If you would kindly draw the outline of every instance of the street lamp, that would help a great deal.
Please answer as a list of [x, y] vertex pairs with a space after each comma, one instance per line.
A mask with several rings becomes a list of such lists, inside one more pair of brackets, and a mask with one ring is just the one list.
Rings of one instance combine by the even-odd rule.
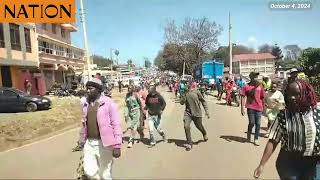
[[113, 58], [112, 53], [114, 50], [114, 52], [117, 57], [117, 63], [118, 65], [118, 60], [119, 50], [112, 48], [110, 48], [110, 53], [111, 67], [111, 80], [113, 76]]

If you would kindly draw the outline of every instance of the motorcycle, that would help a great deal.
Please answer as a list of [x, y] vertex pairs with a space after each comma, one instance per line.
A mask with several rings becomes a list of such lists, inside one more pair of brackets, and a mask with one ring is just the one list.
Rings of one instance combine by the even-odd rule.
[[239, 95], [239, 91], [237, 87], [233, 87], [231, 93], [231, 100], [230, 105], [233, 101], [237, 106], [238, 108], [240, 105]]

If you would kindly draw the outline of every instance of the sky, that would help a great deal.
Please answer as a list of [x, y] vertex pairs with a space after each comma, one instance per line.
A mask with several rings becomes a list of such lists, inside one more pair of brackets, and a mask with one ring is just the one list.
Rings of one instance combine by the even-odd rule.
[[[134, 64], [143, 65], [144, 57], [153, 61], [157, 54], [164, 44], [164, 28], [167, 22], [174, 19], [178, 24], [182, 24], [185, 18], [198, 18], [207, 17], [210, 21], [214, 21], [222, 26], [223, 30], [220, 36], [218, 37], [219, 45], [228, 45], [228, 14], [231, 13], [232, 33], [231, 38], [233, 43], [245, 45], [256, 49], [261, 45], [267, 43], [272, 44], [276, 43], [282, 47], [289, 44], [298, 44], [301, 48], [314, 47], [320, 47], [320, 0], [306, 0], [302, 2], [310, 2], [312, 5], [312, 9], [304, 10], [271, 10], [269, 7], [270, 0], [83, 0], [87, 24], [87, 30], [89, 49], [91, 53], [107, 57], [110, 57], [110, 48], [119, 49], [119, 63], [125, 63], [129, 59], [133, 59]], [[79, 30], [72, 34], [72, 42], [75, 46], [84, 48], [83, 31], [79, 16], [77, 12], [77, 26]], [[77, 4], [77, 10], [80, 10], [79, 0], [76, 0]], [[283, 0], [279, 2], [290, 2], [290, 0]]]

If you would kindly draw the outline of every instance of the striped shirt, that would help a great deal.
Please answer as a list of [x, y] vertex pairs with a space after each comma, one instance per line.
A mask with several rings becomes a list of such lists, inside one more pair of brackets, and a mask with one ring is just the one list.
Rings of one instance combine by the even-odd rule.
[[319, 102], [315, 109], [311, 109], [307, 112], [303, 113], [291, 113], [286, 110], [281, 110], [276, 119], [270, 128], [269, 133], [269, 139], [273, 140], [279, 143], [281, 140], [281, 148], [286, 151], [295, 152], [300, 152], [304, 154], [304, 156], [311, 156], [320, 155], [320, 105]]

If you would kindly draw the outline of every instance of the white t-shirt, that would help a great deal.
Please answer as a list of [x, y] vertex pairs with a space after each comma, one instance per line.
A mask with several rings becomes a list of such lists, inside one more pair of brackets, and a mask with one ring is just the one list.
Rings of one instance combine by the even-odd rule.
[[278, 90], [274, 92], [269, 91], [269, 93], [268, 91], [266, 98], [265, 96], [265, 101], [268, 106], [275, 106], [277, 104], [276, 101], [276, 99], [279, 103], [283, 104], [285, 103], [283, 94], [279, 91]]
[[265, 102], [268, 107], [272, 107], [266, 109], [266, 114], [269, 120], [275, 120], [276, 117], [280, 110], [284, 109], [284, 105], [285, 103], [283, 94], [279, 91], [278, 90], [273, 93], [274, 92], [269, 91], [266, 97], [265, 98]]

